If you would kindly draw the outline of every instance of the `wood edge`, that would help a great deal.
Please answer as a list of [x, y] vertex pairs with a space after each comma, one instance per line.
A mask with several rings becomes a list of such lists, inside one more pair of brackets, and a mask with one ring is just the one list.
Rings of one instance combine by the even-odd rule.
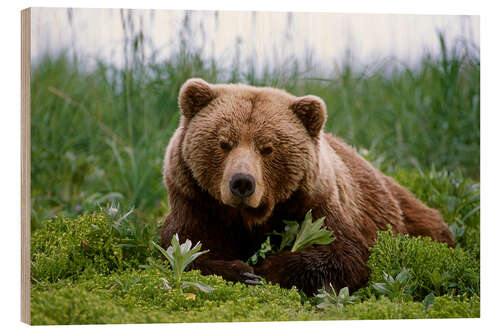
[[30, 188], [30, 152], [31, 148], [30, 141], [30, 78], [31, 54], [31, 9], [28, 8], [21, 11], [21, 321], [27, 324], [31, 324], [30, 280], [30, 224], [31, 215]]

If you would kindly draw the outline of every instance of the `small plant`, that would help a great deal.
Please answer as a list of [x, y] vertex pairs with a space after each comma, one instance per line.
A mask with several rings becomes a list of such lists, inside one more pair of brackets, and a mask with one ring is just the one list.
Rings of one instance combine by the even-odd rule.
[[323, 224], [325, 217], [320, 218], [314, 222], [312, 222], [312, 213], [310, 209], [307, 213], [305, 218], [301, 225], [300, 231], [298, 233], [294, 243], [292, 247], [291, 252], [295, 252], [309, 247], [313, 245], [325, 245], [329, 244], [334, 241], [335, 237], [332, 237], [332, 232], [328, 230], [323, 228]]
[[424, 308], [427, 310], [431, 307], [433, 306], [435, 299], [435, 295], [431, 292], [424, 298], [423, 303]]
[[[175, 287], [180, 290], [189, 289], [194, 289], [205, 293], [209, 293], [213, 291], [212, 287], [196, 282], [182, 281], [182, 275], [188, 265], [201, 255], [209, 252], [209, 250], [201, 251], [201, 244], [199, 241], [192, 249], [192, 242], [188, 239], [181, 245], [177, 234], [175, 234], [172, 238], [170, 246], [166, 250], [157, 244], [153, 242], [153, 244], [167, 259], [174, 275], [175, 283]], [[162, 280], [165, 286], [169, 285], [164, 277]]]
[[331, 293], [325, 288], [320, 289], [318, 294], [315, 295], [315, 297], [318, 302], [317, 307], [321, 309], [330, 308], [334, 308], [341, 309], [347, 304], [353, 304], [360, 298], [357, 296], [350, 296], [348, 287], [341, 288], [338, 294], [330, 283], [330, 287]]
[[121, 241], [118, 247], [131, 248], [149, 248], [151, 243], [150, 242], [154, 237], [154, 232], [149, 224], [140, 223], [140, 221], [134, 221], [127, 219], [129, 215], [133, 210], [133, 208], [123, 216], [116, 221], [112, 225], [113, 230], [119, 234]]
[[292, 253], [294, 252], [308, 248], [314, 245], [325, 245], [329, 244], [335, 240], [335, 237], [332, 237], [332, 232], [322, 227], [325, 217], [320, 218], [312, 223], [312, 214], [310, 209], [306, 215], [304, 221], [300, 224], [294, 221], [283, 221], [286, 225], [283, 232], [272, 231], [271, 235], [276, 235], [281, 237], [281, 242], [279, 248], [273, 247], [270, 241], [270, 237], [267, 237], [257, 252], [252, 255], [247, 261], [247, 264], [254, 265], [258, 262], [259, 258], [265, 259], [267, 253], [278, 253], [290, 247]]
[[280, 246], [277, 252], [279, 252], [283, 251], [286, 247], [290, 247], [293, 246], [299, 232], [300, 226], [298, 222], [294, 221], [283, 221], [286, 225], [284, 231], [285, 232], [279, 233], [275, 231], [272, 233], [275, 235], [281, 236], [281, 241]]
[[142, 262], [152, 255], [153, 250], [150, 243], [156, 238], [156, 233], [148, 223], [142, 223], [138, 218], [134, 219], [130, 219], [135, 210], [133, 206], [128, 212], [121, 214], [120, 204], [111, 203], [104, 208], [98, 205], [101, 211], [109, 217], [112, 230], [117, 234], [120, 240], [119, 244], [116, 246], [123, 248], [125, 253], [134, 252], [136, 257]]
[[373, 284], [374, 289], [380, 293], [380, 294], [388, 296], [392, 300], [411, 300], [411, 295], [410, 280], [409, 271], [404, 267], [397, 275], [395, 279], [384, 271], [383, 273], [385, 282], [379, 282]]
[[261, 245], [260, 249], [253, 255], [248, 259], [246, 263], [250, 265], [254, 265], [258, 262], [259, 258], [265, 259], [267, 253], [272, 252], [272, 247], [270, 242], [270, 238], [269, 235], [266, 239]]
[[116, 277], [113, 277], [113, 279], [123, 290], [127, 292], [138, 283], [141, 279], [141, 277], [139, 276], [131, 280], [127, 280], [123, 281]]
[[100, 211], [107, 215], [113, 223], [119, 224], [122, 221], [128, 218], [129, 215], [133, 213], [134, 209], [134, 207], [131, 209], [126, 213], [119, 217], [120, 213], [120, 204], [113, 201], [106, 205], [106, 207], [101, 207], [100, 202], [96, 202], [97, 206], [98, 208], [99, 206]]
[[[449, 271], [441, 272], [435, 268], [433, 271], [427, 271], [427, 277], [433, 287], [433, 290], [435, 290], [441, 294], [451, 293], [450, 292], [457, 288], [457, 283], [453, 279], [453, 278]], [[468, 272], [463, 272], [466, 273]]]

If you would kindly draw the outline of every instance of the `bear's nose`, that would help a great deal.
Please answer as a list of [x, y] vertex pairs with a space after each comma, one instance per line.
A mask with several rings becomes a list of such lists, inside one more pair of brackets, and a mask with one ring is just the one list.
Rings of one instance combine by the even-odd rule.
[[248, 197], [254, 193], [255, 187], [255, 181], [252, 175], [247, 174], [237, 173], [231, 178], [229, 186], [232, 193], [236, 196], [242, 198]]

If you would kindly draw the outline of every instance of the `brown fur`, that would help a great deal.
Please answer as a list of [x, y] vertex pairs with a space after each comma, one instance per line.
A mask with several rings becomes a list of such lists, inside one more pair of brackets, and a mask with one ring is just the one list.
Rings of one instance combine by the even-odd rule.
[[[374, 168], [342, 140], [322, 131], [326, 116], [326, 106], [320, 98], [314, 96], [296, 97], [278, 89], [253, 87], [244, 85], [211, 85], [200, 79], [190, 79], [181, 89], [179, 100], [182, 116], [180, 125], [171, 139], [166, 152], [164, 170], [164, 182], [167, 187], [171, 209], [161, 230], [162, 246], [167, 247], [172, 236], [177, 232], [182, 241], [188, 238], [195, 242], [200, 241], [210, 252], [198, 258], [190, 268], [200, 269], [203, 274], [218, 274], [231, 281], [244, 281], [243, 272], [256, 273], [284, 287], [296, 286], [310, 295], [329, 282], [337, 289], [347, 286], [354, 291], [366, 282], [369, 273], [365, 263], [369, 255], [369, 248], [374, 244], [376, 231], [385, 229], [389, 224], [394, 232], [428, 236], [454, 246], [453, 237], [437, 211], [427, 207], [400, 185]], [[288, 251], [268, 256], [255, 270], [243, 262], [257, 250], [270, 231], [283, 229], [282, 219], [301, 221], [311, 208], [314, 218], [325, 216], [325, 223], [337, 239], [329, 245], [314, 247], [293, 253]], [[250, 174], [255, 180], [255, 191], [248, 197], [240, 198], [229, 190], [229, 182], [236, 173]]]

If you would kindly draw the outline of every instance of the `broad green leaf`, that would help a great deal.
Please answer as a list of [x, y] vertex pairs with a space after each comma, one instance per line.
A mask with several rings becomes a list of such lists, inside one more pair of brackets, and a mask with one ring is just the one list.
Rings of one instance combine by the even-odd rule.
[[281, 252], [282, 251], [287, 247], [292, 246], [296, 238], [299, 231], [300, 226], [298, 222], [292, 221], [283, 221], [286, 225], [284, 231], [285, 232], [280, 233], [276, 232], [276, 231], [272, 234], [277, 235], [282, 237], [280, 246], [277, 252]]
[[341, 296], [345, 298], [347, 296], [349, 296], [349, 291], [348, 287], [343, 287], [345, 288], [340, 289], [339, 294], [339, 296]]
[[327, 308], [332, 307], [333, 304], [328, 302], [323, 302], [318, 304], [317, 303], [317, 307], [320, 309], [324, 309]]
[[391, 293], [391, 290], [387, 288], [386, 284], [384, 283], [374, 283], [373, 285], [374, 289], [381, 293], [381, 294], [388, 295]]
[[433, 305], [435, 298], [434, 294], [431, 292], [424, 298], [423, 303], [424, 307], [427, 309], [431, 307]]
[[255, 265], [258, 261], [258, 256], [256, 252], [255, 254], [250, 257], [247, 261], [246, 264], [251, 265]]
[[309, 247], [313, 245], [325, 245], [329, 244], [334, 241], [333, 233], [329, 230], [322, 228], [325, 217], [321, 218], [312, 223], [312, 211], [308, 211], [304, 220], [301, 225], [301, 227], [296, 239], [292, 247], [291, 252], [295, 252]]
[[396, 276], [396, 281], [403, 283], [407, 281], [409, 277], [409, 273], [407, 269], [405, 268], [403, 268], [401, 272]]
[[299, 223], [292, 221], [283, 221], [286, 225], [283, 232], [272, 231], [272, 235], [281, 236], [281, 243], [278, 249], [270, 244], [270, 237], [267, 238], [265, 242], [261, 244], [260, 249], [247, 260], [247, 264], [254, 265], [258, 262], [259, 258], [265, 258], [268, 252], [277, 253], [281, 252], [286, 248], [291, 247], [292, 252], [298, 251], [309, 247], [313, 245], [326, 245], [331, 243], [335, 239], [332, 235], [332, 232], [322, 227], [323, 227], [324, 216], [313, 223], [312, 220], [312, 214], [310, 210], [300, 226]]
[[383, 272], [384, 277], [385, 281], [389, 283], [391, 285], [393, 285], [395, 282], [394, 278], [392, 276], [385, 272]]
[[259, 257], [265, 259], [267, 254], [267, 253], [272, 252], [272, 247], [270, 242], [270, 238], [269, 235], [266, 239], [266, 241], [261, 244], [261, 246], [258, 251], [248, 259], [246, 263], [251, 265], [255, 265], [258, 261]]

